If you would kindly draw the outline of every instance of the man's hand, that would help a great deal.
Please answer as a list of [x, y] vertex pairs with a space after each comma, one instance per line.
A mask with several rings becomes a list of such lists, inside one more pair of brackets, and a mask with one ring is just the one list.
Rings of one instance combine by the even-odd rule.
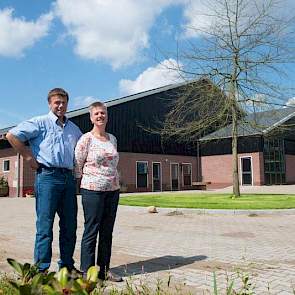
[[34, 171], [38, 169], [39, 165], [35, 158], [34, 157], [30, 149], [26, 147], [24, 142], [21, 141], [15, 136], [9, 132], [6, 135], [6, 137], [9, 142], [14, 149], [28, 162], [30, 166]]
[[36, 171], [39, 167], [39, 165], [35, 158], [33, 157], [29, 157], [26, 159], [30, 166], [32, 170]]

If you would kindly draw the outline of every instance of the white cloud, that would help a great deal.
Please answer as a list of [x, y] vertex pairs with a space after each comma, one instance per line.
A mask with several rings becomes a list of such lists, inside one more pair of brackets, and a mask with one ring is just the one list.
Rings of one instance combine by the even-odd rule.
[[286, 105], [291, 106], [295, 106], [295, 97], [291, 98], [286, 102]]
[[183, 13], [185, 21], [184, 28], [184, 37], [189, 37], [187, 38], [199, 36], [203, 30], [207, 30], [212, 24], [215, 18], [211, 15], [209, 15], [210, 9], [208, 5], [208, 3], [205, 3], [201, 0], [195, 0], [188, 3], [187, 4], [184, 9], [184, 13]]
[[75, 41], [75, 52], [80, 56], [87, 59], [98, 60], [103, 60], [111, 64], [115, 68], [130, 64], [136, 61], [141, 50], [149, 46], [149, 31], [152, 26], [157, 15], [159, 15], [163, 9], [169, 5], [182, 2], [182, 0], [109, 0], [56, 0], [55, 11], [67, 29], [69, 35], [73, 37]]
[[98, 99], [94, 97], [90, 96], [78, 96], [80, 97], [75, 97], [73, 100], [73, 104], [74, 108], [81, 108], [89, 106], [90, 104], [96, 101], [98, 101]]
[[[235, 9], [236, 1], [229, 1], [221, 0], [223, 1], [201, 0], [196, 0], [185, 2], [184, 14], [184, 37], [190, 38], [191, 37], [198, 37], [204, 33], [210, 31], [210, 28], [219, 28], [223, 30], [228, 26], [225, 5], [226, 3], [229, 7], [231, 18], [233, 19]], [[241, 10], [239, 13], [239, 24], [240, 28], [249, 21], [250, 16], [255, 17], [257, 10], [261, 10], [261, 8], [267, 4], [265, 0], [248, 0], [244, 6], [240, 5]], [[285, 19], [293, 17], [292, 14], [295, 8], [295, 0], [282, 0], [271, 4], [270, 14], [273, 16], [285, 18]]]
[[176, 61], [173, 59], [166, 59], [154, 67], [150, 67], [143, 72], [134, 80], [130, 80], [124, 79], [119, 82], [120, 93], [123, 95], [127, 95], [140, 92], [147, 90], [152, 89], [170, 84], [184, 81], [180, 76], [177, 70], [178, 66]]
[[6, 8], [0, 11], [0, 55], [8, 57], [18, 57], [23, 55], [24, 50], [34, 45], [38, 40], [47, 35], [49, 30], [50, 24], [53, 18], [52, 13], [44, 14], [39, 17], [36, 21], [27, 21], [23, 18], [17, 18], [13, 17], [13, 8]]

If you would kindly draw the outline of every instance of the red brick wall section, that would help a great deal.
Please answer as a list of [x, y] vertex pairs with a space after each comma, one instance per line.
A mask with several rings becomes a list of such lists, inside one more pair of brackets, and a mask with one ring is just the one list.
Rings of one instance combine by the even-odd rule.
[[[197, 180], [197, 161], [196, 157], [185, 156], [169, 155], [149, 154], [133, 153], [129, 153], [121, 152], [118, 170], [119, 168], [122, 183], [128, 186], [128, 191], [152, 191], [152, 162], [160, 162], [162, 171], [162, 190], [171, 190], [170, 171], [170, 163], [192, 163], [192, 180], [193, 182]], [[148, 161], [148, 188], [146, 189], [141, 188], [137, 189], [136, 186], [136, 161]], [[180, 189], [189, 189], [192, 187], [183, 187], [182, 182], [182, 170], [180, 164], [179, 173], [179, 177]]]
[[[232, 155], [218, 155], [214, 156], [204, 156], [201, 158], [202, 174], [202, 181], [212, 183], [207, 186], [210, 188], [221, 188], [233, 185], [232, 184]], [[263, 170], [263, 153], [250, 153], [248, 154], [239, 154], [239, 173], [240, 171], [240, 158], [246, 156], [252, 156], [252, 163], [253, 185], [262, 185], [264, 181]]]
[[[9, 196], [15, 196], [15, 191], [14, 187], [16, 176], [16, 167], [17, 157], [16, 152], [11, 148], [7, 148], [9, 149], [4, 149], [0, 150], [0, 176], [4, 176], [8, 181], [9, 189]], [[10, 169], [8, 172], [4, 172], [3, 169], [3, 163], [5, 160], [9, 160], [10, 162]]]
[[[11, 148], [7, 149], [0, 150], [0, 176], [4, 175], [8, 180], [9, 188], [9, 196], [11, 197], [15, 197], [17, 193], [16, 187], [17, 185], [17, 155], [15, 151]], [[32, 188], [34, 184], [34, 173], [29, 166], [26, 161], [25, 162], [22, 156], [20, 158], [20, 196], [23, 196], [23, 189], [28, 188]], [[3, 164], [4, 160], [10, 160], [10, 171], [8, 172], [3, 172]]]
[[23, 174], [23, 188], [25, 189], [29, 188], [33, 188], [35, 179], [35, 172], [32, 170], [27, 161], [23, 161], [23, 170], [22, 168]]
[[[170, 171], [170, 164], [171, 162], [180, 164], [185, 163], [192, 163], [192, 180], [193, 182], [197, 180], [197, 161], [196, 157], [169, 155], [148, 154], [132, 153], [120, 153], [119, 169], [122, 183], [128, 185], [128, 191], [152, 191], [152, 162], [161, 162], [162, 178], [162, 190], [171, 190]], [[16, 174], [15, 163], [17, 160], [16, 154], [12, 148], [8, 149], [0, 150], [0, 176], [3, 175], [2, 168], [4, 159], [10, 159], [10, 171], [4, 174], [8, 178], [10, 190], [10, 196], [16, 196]], [[21, 187], [20, 195], [23, 196], [23, 189], [34, 187], [34, 180], [35, 176], [34, 173], [26, 162], [21, 156], [20, 161], [20, 189]], [[148, 188], [144, 189], [136, 189], [136, 161], [148, 161]], [[192, 187], [187, 186], [183, 187], [182, 172], [181, 164], [179, 166], [179, 179], [180, 189], [191, 189]]]
[[295, 155], [286, 155], [286, 182], [289, 184], [295, 184]]

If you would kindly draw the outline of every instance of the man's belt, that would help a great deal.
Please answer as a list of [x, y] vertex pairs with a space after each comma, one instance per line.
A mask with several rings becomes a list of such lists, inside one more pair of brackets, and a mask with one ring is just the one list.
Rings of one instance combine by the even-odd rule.
[[43, 170], [53, 171], [57, 171], [63, 173], [72, 173], [72, 169], [65, 168], [59, 167], [49, 167], [43, 164], [39, 163], [38, 162], [39, 166], [37, 170], [39, 172], [41, 172]]

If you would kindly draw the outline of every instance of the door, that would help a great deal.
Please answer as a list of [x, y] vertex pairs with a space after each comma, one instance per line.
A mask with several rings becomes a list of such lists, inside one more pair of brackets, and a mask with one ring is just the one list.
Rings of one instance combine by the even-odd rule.
[[242, 157], [241, 160], [241, 180], [242, 185], [253, 185], [252, 180], [252, 158], [250, 157]]
[[179, 190], [179, 164], [177, 163], [171, 163], [171, 189], [174, 190]]
[[152, 171], [153, 175], [152, 174], [153, 180], [153, 191], [158, 192], [156, 191], [161, 191], [161, 165], [162, 164], [153, 162], [153, 167]]

